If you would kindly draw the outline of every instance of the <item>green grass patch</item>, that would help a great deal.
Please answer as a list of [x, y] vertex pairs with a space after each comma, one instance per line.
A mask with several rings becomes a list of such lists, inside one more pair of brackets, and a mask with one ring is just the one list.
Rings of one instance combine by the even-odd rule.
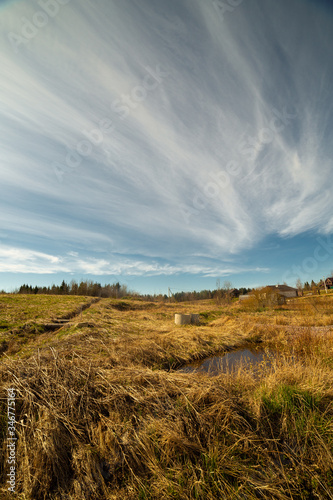
[[301, 413], [305, 415], [314, 410], [318, 410], [320, 401], [320, 397], [311, 393], [310, 391], [300, 389], [292, 385], [282, 384], [273, 392], [269, 394], [262, 394], [262, 400], [263, 408], [270, 416], [281, 415], [284, 413], [295, 414]]
[[200, 314], [200, 319], [202, 323], [208, 323], [217, 319], [221, 317], [225, 313], [220, 309], [218, 310], [217, 310], [202, 312]]

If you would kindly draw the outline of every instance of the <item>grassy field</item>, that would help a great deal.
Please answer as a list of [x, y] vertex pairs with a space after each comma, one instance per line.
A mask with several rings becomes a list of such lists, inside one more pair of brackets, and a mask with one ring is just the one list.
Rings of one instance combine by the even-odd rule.
[[[256, 310], [244, 303], [218, 305], [213, 301], [174, 304], [152, 303], [135, 300], [102, 299], [93, 303], [90, 297], [2, 295], [0, 299], [0, 324], [1, 360], [0, 377], [1, 405], [0, 444], [2, 451], [0, 460], [1, 498], [12, 498], [6, 491], [9, 468], [7, 442], [7, 388], [15, 389], [16, 449], [16, 498], [23, 500], [56, 499], [76, 500], [221, 499], [333, 499], [333, 295], [312, 296], [292, 300], [277, 308]], [[176, 371], [184, 364], [222, 351], [239, 347], [249, 343], [258, 344], [281, 355], [262, 368], [260, 377], [254, 375], [250, 367], [212, 377], [202, 374], [187, 374]], [[200, 313], [201, 325], [176, 326], [173, 319], [176, 312]], [[56, 320], [68, 318], [68, 323], [55, 328]]]

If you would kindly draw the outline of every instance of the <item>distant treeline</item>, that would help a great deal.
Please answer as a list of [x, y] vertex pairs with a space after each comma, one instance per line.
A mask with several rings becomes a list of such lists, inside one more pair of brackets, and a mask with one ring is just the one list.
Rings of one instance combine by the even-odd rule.
[[320, 280], [317, 284], [313, 279], [310, 285], [309, 282], [305, 282], [303, 286], [303, 290], [305, 291], [309, 291], [320, 286], [321, 282]]
[[[187, 301], [191, 301], [209, 299], [216, 299], [226, 297], [230, 292], [230, 290], [221, 288], [217, 290], [203, 290], [199, 292], [195, 291], [191, 292], [178, 292], [172, 295], [177, 302]], [[253, 289], [247, 288], [238, 288], [238, 294], [246, 294]]]
[[[128, 290], [127, 286], [118, 282], [114, 284], [107, 284], [103, 286], [100, 283], [91, 281], [82, 281], [79, 283], [73, 280], [68, 284], [63, 280], [61, 285], [54, 285], [46, 287], [34, 286], [24, 284], [15, 292], [21, 294], [38, 294], [61, 295], [72, 295], [89, 296], [107, 298], [121, 298], [129, 296], [151, 301], [167, 301], [169, 300], [179, 302], [223, 298], [229, 291], [223, 289], [214, 290], [207, 290], [187, 292], [178, 292], [169, 297], [165, 294], [154, 295], [148, 294], [140, 294], [136, 292]], [[238, 293], [243, 294], [247, 293], [252, 290], [249, 288], [240, 288]]]
[[[169, 301], [176, 302], [193, 301], [209, 299], [214, 299], [218, 301], [225, 299], [229, 299], [234, 296], [243, 295], [249, 293], [253, 289], [242, 287], [237, 290], [237, 295], [232, 295], [233, 289], [229, 286], [215, 290], [187, 291], [182, 291], [174, 293], [169, 297], [165, 294], [140, 294], [134, 291], [130, 291], [127, 286], [118, 282], [113, 284], [105, 284], [103, 287], [100, 283], [87, 280], [79, 283], [73, 280], [68, 284], [63, 280], [61, 285], [54, 285], [46, 287], [34, 286], [26, 284], [22, 285], [15, 293], [24, 294], [39, 294], [62, 295], [72, 295], [89, 296], [107, 298], [115, 298], [134, 297], [139, 299], [157, 302], [165, 302]], [[311, 283], [307, 282], [303, 285], [299, 282], [297, 287], [305, 291], [309, 291], [313, 290], [319, 286], [321, 282], [315, 283], [312, 279]], [[5, 294], [5, 290], [0, 293]]]
[[91, 281], [82, 281], [79, 283], [73, 280], [68, 284], [63, 280], [61, 285], [54, 285], [47, 287], [40, 287], [36, 286], [34, 287], [25, 284], [20, 287], [17, 293], [22, 294], [39, 294], [62, 295], [76, 295], [100, 297], [111, 298], [121, 298], [130, 295], [136, 295], [128, 290], [127, 285], [122, 285], [118, 282], [114, 284], [107, 284], [103, 286], [99, 283]]

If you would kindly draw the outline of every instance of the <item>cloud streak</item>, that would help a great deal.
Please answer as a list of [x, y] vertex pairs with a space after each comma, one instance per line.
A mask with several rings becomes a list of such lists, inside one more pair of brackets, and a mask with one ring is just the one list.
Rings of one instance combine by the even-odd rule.
[[7, 272], [27, 274], [54, 274], [62, 272], [77, 274], [87, 274], [97, 276], [116, 276], [120, 275], [132, 277], [137, 276], [169, 276], [184, 273], [201, 275], [205, 277], [214, 277], [217, 275], [228, 275], [232, 273], [237, 274], [245, 271], [267, 272], [268, 268], [240, 268], [236, 266], [226, 267], [221, 266], [195, 265], [186, 265], [180, 264], [176, 265], [162, 264], [155, 261], [146, 262], [136, 259], [124, 259], [117, 256], [112, 256], [112, 261], [104, 259], [92, 258], [81, 258], [77, 252], [69, 252], [65, 255], [61, 256], [51, 255], [28, 249], [0, 246], [0, 272]]
[[[296, 237], [310, 231], [326, 234], [332, 230], [333, 200], [328, 182], [332, 175], [332, 113], [331, 84], [333, 73], [331, 54], [332, 13], [309, 1], [243, 2], [222, 20], [213, 2], [187, 1], [102, 1], [97, 5], [70, 0], [37, 34], [14, 51], [7, 34], [22, 32], [22, 16], [33, 21], [39, 3], [11, 2], [2, 7], [0, 105], [1, 174], [3, 193], [0, 203], [0, 219], [7, 249], [28, 246], [31, 250], [13, 254], [22, 264], [17, 263], [4, 252], [2, 269], [17, 272], [38, 272], [38, 260], [45, 271], [107, 273], [111, 255], [123, 256], [115, 270], [121, 274], [138, 269], [138, 273], [196, 273], [212, 276], [224, 267], [205, 267], [196, 255], [225, 262], [236, 255], [241, 256], [270, 236], [282, 238]], [[141, 255], [146, 259], [157, 259], [156, 269], [138, 261], [126, 262], [127, 255]], [[82, 254], [82, 260], [70, 261], [68, 252]], [[54, 263], [46, 255], [67, 255]], [[180, 261], [174, 266], [175, 255]]]

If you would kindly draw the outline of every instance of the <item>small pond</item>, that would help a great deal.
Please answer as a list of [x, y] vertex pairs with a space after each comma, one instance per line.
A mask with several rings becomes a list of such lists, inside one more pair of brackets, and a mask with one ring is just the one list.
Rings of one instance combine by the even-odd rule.
[[263, 365], [270, 367], [272, 359], [273, 359], [278, 357], [278, 353], [273, 351], [265, 350], [252, 345], [245, 347], [222, 353], [214, 356], [193, 362], [179, 369], [180, 372], [187, 373], [206, 373], [211, 376], [216, 376], [222, 373], [233, 372], [237, 371], [240, 367], [250, 368], [256, 371]]

